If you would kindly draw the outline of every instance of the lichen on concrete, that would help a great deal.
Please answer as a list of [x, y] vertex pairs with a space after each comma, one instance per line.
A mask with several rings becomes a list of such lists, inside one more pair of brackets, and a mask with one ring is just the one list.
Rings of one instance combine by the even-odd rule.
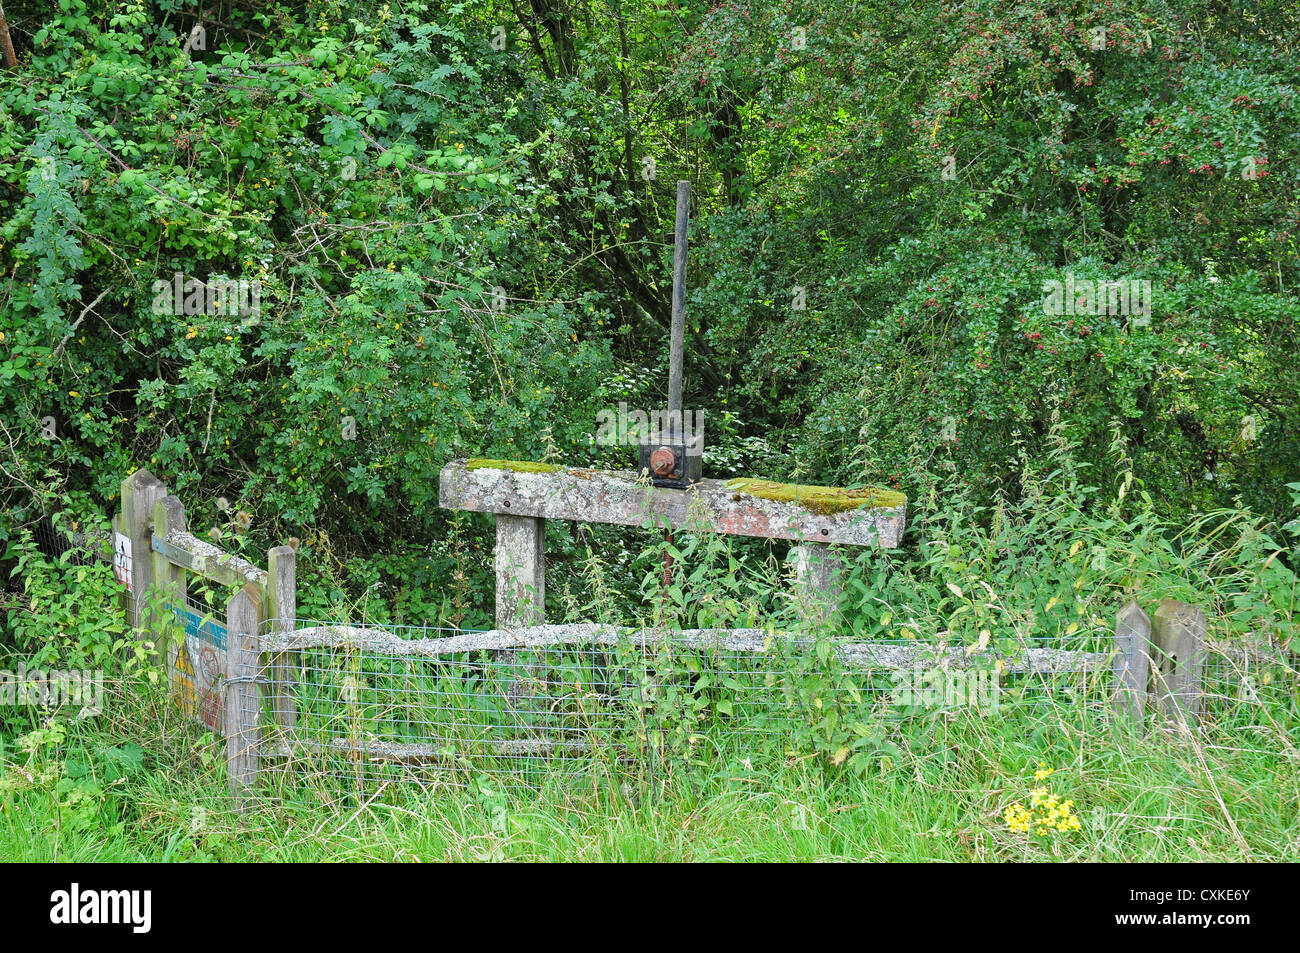
[[795, 504], [812, 513], [825, 515], [854, 510], [862, 507], [877, 508], [895, 508], [905, 505], [906, 497], [902, 493], [869, 487], [856, 489], [810, 485], [780, 483], [773, 481], [742, 478], [727, 481], [726, 486], [730, 489], [768, 500]]
[[556, 465], [538, 462], [524, 461], [515, 461], [480, 458], [471, 458], [466, 461], [467, 470], [491, 469], [508, 470], [517, 472], [540, 473], [547, 473], [560, 471], [565, 468]]

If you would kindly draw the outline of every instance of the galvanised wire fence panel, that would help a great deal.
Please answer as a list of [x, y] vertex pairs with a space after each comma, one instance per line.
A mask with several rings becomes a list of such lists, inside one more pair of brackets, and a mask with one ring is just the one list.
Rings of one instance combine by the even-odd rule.
[[[812, 640], [777, 638], [761, 630], [732, 630], [723, 636], [655, 635], [592, 625], [548, 626], [547, 642], [520, 640], [515, 634], [410, 626], [364, 627], [294, 620], [293, 648], [276, 648], [276, 619], [263, 624], [262, 649], [239, 661], [257, 690], [237, 696], [249, 701], [234, 713], [257, 726], [263, 775], [283, 793], [314, 786], [318, 792], [364, 794], [488, 778], [501, 787], [526, 790], [550, 783], [585, 785], [597, 775], [652, 776], [679, 760], [730, 754], [747, 759], [791, 754], [798, 731], [831, 709], [857, 716], [883, 715], [897, 720], [972, 707], [995, 717], [1019, 709], [1065, 704], [1103, 715], [1111, 708], [1113, 633], [1103, 626], [1090, 626], [1066, 638], [1045, 636], [1024, 640], [995, 677], [995, 707], [989, 712], [988, 684], [974, 685], [968, 673], [988, 670], [987, 660], [968, 660], [965, 648], [905, 639], [840, 643], [833, 679]], [[1202, 726], [1218, 731], [1211, 743], [1250, 745], [1252, 736], [1300, 724], [1300, 686], [1294, 655], [1276, 641], [1208, 636], [1199, 701]], [[231, 716], [224, 610], [193, 593], [163, 609], [174, 621], [168, 642], [169, 694], [186, 715], [221, 737]], [[132, 554], [116, 552], [112, 541], [91, 533], [58, 534], [38, 524], [43, 549], [61, 554], [69, 567], [110, 559], [121, 581], [132, 576]], [[77, 703], [78, 718], [104, 710], [98, 699]]]
[[1250, 731], [1256, 729], [1273, 731], [1283, 727], [1295, 737], [1294, 726], [1300, 724], [1300, 674], [1297, 670], [1295, 656], [1277, 644], [1261, 640], [1250, 641], [1209, 639], [1207, 646], [1202, 681], [1202, 699], [1205, 721], [1223, 729]]
[[[352, 644], [310, 645], [290, 652], [268, 651], [259, 669], [267, 681], [260, 714], [268, 729], [263, 753], [299, 778], [327, 778], [366, 791], [385, 781], [444, 782], [488, 775], [505, 787], [536, 786], [560, 772], [570, 781], [635, 765], [653, 767], [659, 752], [672, 742], [665, 712], [688, 714], [695, 745], [722, 729], [734, 736], [775, 736], [783, 729], [770, 698], [777, 679], [768, 658], [718, 647], [674, 646], [670, 677], [663, 647], [575, 635], [556, 645], [515, 645], [490, 633], [413, 627], [370, 628]], [[300, 624], [299, 634], [325, 628], [335, 633], [356, 633], [347, 626]], [[291, 722], [277, 714], [291, 706]]]
[[[24, 650], [11, 645], [0, 646], [0, 705], [28, 708], [43, 722], [58, 716], [76, 722], [103, 717], [108, 710], [122, 708], [120, 701], [141, 688], [140, 678], [116, 673], [111, 678], [103, 668], [64, 669], [32, 661], [37, 646], [29, 643]], [[94, 529], [87, 531], [65, 514], [46, 514], [17, 528], [19, 538], [28, 532], [46, 563], [74, 578], [85, 575], [85, 568], [111, 562], [120, 583], [130, 574], [132, 562], [129, 554], [114, 555], [114, 543], [110, 535]], [[47, 610], [39, 608], [27, 597], [24, 578], [17, 578], [18, 592], [12, 595], [0, 589], [0, 611], [39, 614]]]
[[[359, 627], [299, 620], [293, 636], [276, 635], [273, 619], [264, 625], [262, 654], [255, 664], [261, 691], [245, 714], [263, 726], [262, 768], [282, 795], [304, 786], [373, 794], [387, 783], [446, 784], [487, 776], [504, 788], [536, 788], [547, 783], [587, 784], [593, 775], [654, 775], [675, 759], [704, 758], [727, 752], [743, 757], [787, 755], [798, 725], [815, 723], [834, 707], [851, 712], [891, 712], [899, 718], [940, 707], [1021, 706], [1067, 701], [1103, 708], [1109, 703], [1109, 662], [1105, 654], [1062, 654], [1059, 641], [1033, 640], [1021, 661], [996, 674], [989, 668], [978, 696], [964, 649], [936, 646], [929, 652], [907, 639], [844, 645], [829, 666], [814, 642], [779, 637], [761, 630], [732, 630], [719, 634], [655, 633], [591, 625], [545, 626], [545, 636], [419, 627]], [[1063, 669], [1062, 658], [1083, 665]]]
[[[83, 529], [79, 521], [72, 518], [66, 513], [45, 514], [23, 526], [17, 527], [18, 533], [25, 529], [30, 530], [34, 541], [42, 553], [55, 560], [66, 557], [66, 563], [75, 566], [85, 566], [113, 559], [113, 535], [99, 531]], [[130, 555], [123, 555], [124, 565], [129, 566]]]

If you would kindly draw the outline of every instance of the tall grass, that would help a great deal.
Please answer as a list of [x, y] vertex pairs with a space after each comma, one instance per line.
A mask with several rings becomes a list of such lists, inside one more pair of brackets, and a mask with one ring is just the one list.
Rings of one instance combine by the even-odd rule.
[[[710, 721], [648, 769], [584, 770], [558, 760], [527, 786], [512, 787], [508, 776], [472, 769], [429, 779], [424, 786], [389, 783], [349, 792], [323, 783], [283, 789], [246, 817], [235, 816], [226, 797], [221, 742], [187, 722], [145, 678], [122, 683], [103, 716], [74, 723], [66, 713], [11, 714], [0, 754], [0, 857], [16, 860], [697, 860], [871, 859], [929, 861], [1081, 860], [1094, 861], [1300, 860], [1300, 695], [1294, 661], [1296, 582], [1282, 532], [1242, 510], [1212, 511], [1181, 527], [1161, 522], [1115, 444], [1113, 472], [1089, 481], [1060, 442], [1045, 460], [1024, 462], [1021, 493], [985, 512], [966, 505], [959, 490], [912, 504], [914, 528], [903, 551], [859, 553], [850, 570], [839, 636], [1015, 650], [1031, 642], [1104, 649], [1116, 610], [1131, 597], [1150, 608], [1165, 597], [1201, 605], [1216, 658], [1216, 701], [1195, 730], [1151, 716], [1140, 731], [1109, 716], [1103, 697], [1076, 684], [1008, 700], [994, 716], [959, 707], [904, 712], [877, 693], [846, 702], [844, 674], [816, 666], [792, 668], [788, 732], [748, 732], [747, 715], [720, 718], [719, 692], [689, 681], [678, 717]], [[567, 614], [578, 619], [691, 626], [799, 625], [787, 572], [770, 549], [679, 531], [671, 543], [653, 533], [643, 551], [622, 564], [591, 550], [561, 585]], [[1071, 805], [1078, 831], [1016, 831], [1004, 813], [1040, 787]], [[1241, 673], [1224, 652], [1242, 641], [1271, 646], [1282, 661]], [[664, 553], [676, 563], [670, 584], [664, 586]], [[802, 702], [814, 696], [828, 700], [815, 712]]]

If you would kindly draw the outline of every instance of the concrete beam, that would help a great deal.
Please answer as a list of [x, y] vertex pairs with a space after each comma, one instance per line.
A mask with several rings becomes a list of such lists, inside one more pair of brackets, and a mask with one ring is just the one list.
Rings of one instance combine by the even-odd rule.
[[[899, 546], [905, 525], [906, 501], [895, 494], [886, 505], [872, 505], [866, 490], [861, 495], [864, 504], [852, 509], [835, 509], [858, 498], [852, 490], [780, 485], [793, 499], [772, 499], [729, 486], [727, 481], [706, 479], [687, 489], [657, 488], [638, 481], [635, 472], [558, 468], [534, 469], [543, 465], [470, 466], [467, 460], [455, 460], [442, 469], [440, 480], [440, 505], [449, 509], [494, 513], [498, 515], [634, 526], [665, 524], [672, 529], [697, 528], [725, 534], [846, 545], [892, 548]], [[834, 506], [825, 505], [825, 494], [837, 494]], [[806, 489], [807, 501], [798, 494]]]

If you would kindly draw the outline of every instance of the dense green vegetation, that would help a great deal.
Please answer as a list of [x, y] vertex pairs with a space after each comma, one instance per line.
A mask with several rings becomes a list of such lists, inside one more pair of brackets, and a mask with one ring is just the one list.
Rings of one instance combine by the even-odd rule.
[[[863, 860], [876, 861], [1294, 861], [1300, 849], [1294, 774], [1281, 775], [1274, 750], [1233, 748], [1231, 735], [1213, 735], [1201, 746], [1173, 747], [1164, 739], [1118, 742], [1074, 711], [1037, 733], [1025, 731], [1022, 722], [936, 724], [906, 747], [888, 771], [832, 779], [807, 759], [767, 771], [737, 758], [636, 793], [610, 785], [584, 795], [552, 791], [522, 802], [491, 782], [416, 794], [399, 804], [384, 800], [359, 805], [307, 798], [240, 821], [232, 815], [205, 748], [187, 738], [173, 708], [157, 705], [95, 730], [33, 740], [33, 753], [16, 752], [14, 762], [40, 779], [35, 789], [11, 769], [17, 791], [0, 791], [0, 858], [29, 861], [486, 861]], [[1054, 767], [1050, 788], [1073, 800], [1085, 833], [1041, 839], [1018, 837], [1001, 822], [1004, 805], [1026, 801], [1039, 763]], [[54, 794], [57, 768], [70, 763], [74, 775]], [[143, 738], [138, 724], [152, 726]]]
[[[267, 547], [299, 538], [300, 616], [487, 627], [492, 617], [491, 520], [437, 507], [438, 470], [455, 456], [624, 467], [634, 451], [595, 442], [600, 410], [659, 406], [665, 389], [674, 182], [693, 182], [685, 403], [705, 410], [705, 476], [898, 491], [908, 496], [908, 535], [897, 553], [864, 553], [850, 574], [847, 627], [855, 637], [990, 642], [1100, 637], [1129, 596], [1197, 602], [1217, 639], [1293, 638], [1300, 534], [1300, 327], [1297, 322], [1300, 225], [1300, 5], [1209, 0], [700, 2], [216, 0], [200, 21], [182, 0], [5, 0], [17, 64], [0, 70], [0, 488], [4, 653], [70, 668], [130, 657], [118, 672], [148, 711], [149, 670], [132, 647], [103, 567], [55, 567], [22, 534], [45, 512], [104, 527], [125, 475], [147, 466], [185, 500], [191, 528], [262, 564]], [[1078, 801], [1101, 812], [1060, 856], [1119, 859], [1295, 856], [1299, 720], [1292, 667], [1241, 745], [1236, 724], [1188, 749], [1160, 736], [1102, 748], [1085, 713], [1057, 723], [1023, 711], [996, 727], [868, 730], [862, 713], [809, 720], [791, 757], [759, 785], [723, 757], [663, 784], [658, 808], [608, 800], [504, 819], [492, 795], [440, 808], [417, 834], [397, 834], [405, 816], [367, 815], [332, 848], [360, 856], [693, 856], [730, 853], [766, 817], [775, 856], [1039, 857], [996, 819], [1038, 759], [1068, 771]], [[52, 857], [27, 832], [57, 828], [60, 856], [237, 857], [227, 822], [191, 819], [220, 782], [203, 743], [140, 714], [72, 726], [21, 710], [2, 714], [0, 855]], [[552, 525], [547, 547], [549, 618], [739, 626], [779, 617], [788, 607], [781, 546], [678, 535], [674, 586], [660, 584], [665, 544], [655, 533]], [[260, 283], [256, 309], [241, 313], [191, 297], [184, 281]], [[250, 851], [301, 858], [320, 848], [272, 823]], [[1077, 299], [1094, 282], [1137, 282], [1124, 314]], [[98, 824], [130, 836], [97, 856]], [[692, 817], [706, 829], [693, 849], [680, 834]], [[1050, 281], [1072, 290], [1053, 314]]]
[[[366, 583], [395, 574], [425, 586], [449, 572], [448, 517], [435, 506], [438, 468], [456, 454], [596, 463], [630, 451], [592, 446], [598, 408], [657, 405], [663, 387], [672, 183], [695, 183], [687, 404], [705, 409], [710, 473], [839, 485], [886, 484], [919, 499], [941, 479], [982, 501], [1022, 492], [1013, 448], [1041, 451], [1054, 413], [1086, 462], [1103, 467], [1113, 423], [1128, 441], [1138, 477], [1172, 518], [1235, 500], [1276, 519], [1289, 503], [1283, 484], [1300, 472], [1296, 322], [1296, 12], [1293, 4], [1117, 2], [1075, 8], [1045, 3], [643, 4], [453, 4], [228, 3], [206, 28], [202, 49], [181, 49], [195, 22], [178, 3], [8, 3], [20, 64], [3, 82], [0, 328], [6, 506], [31, 514], [33, 491], [66, 490], [108, 508], [124, 473], [149, 465], [212, 520], [218, 495], [253, 513], [256, 545], [323, 531]], [[1122, 315], [1075, 319], [1043, 314], [1043, 281], [1065, 278], [1152, 281], [1149, 326]], [[154, 312], [152, 283], [183, 277], [262, 281], [260, 321]]]

